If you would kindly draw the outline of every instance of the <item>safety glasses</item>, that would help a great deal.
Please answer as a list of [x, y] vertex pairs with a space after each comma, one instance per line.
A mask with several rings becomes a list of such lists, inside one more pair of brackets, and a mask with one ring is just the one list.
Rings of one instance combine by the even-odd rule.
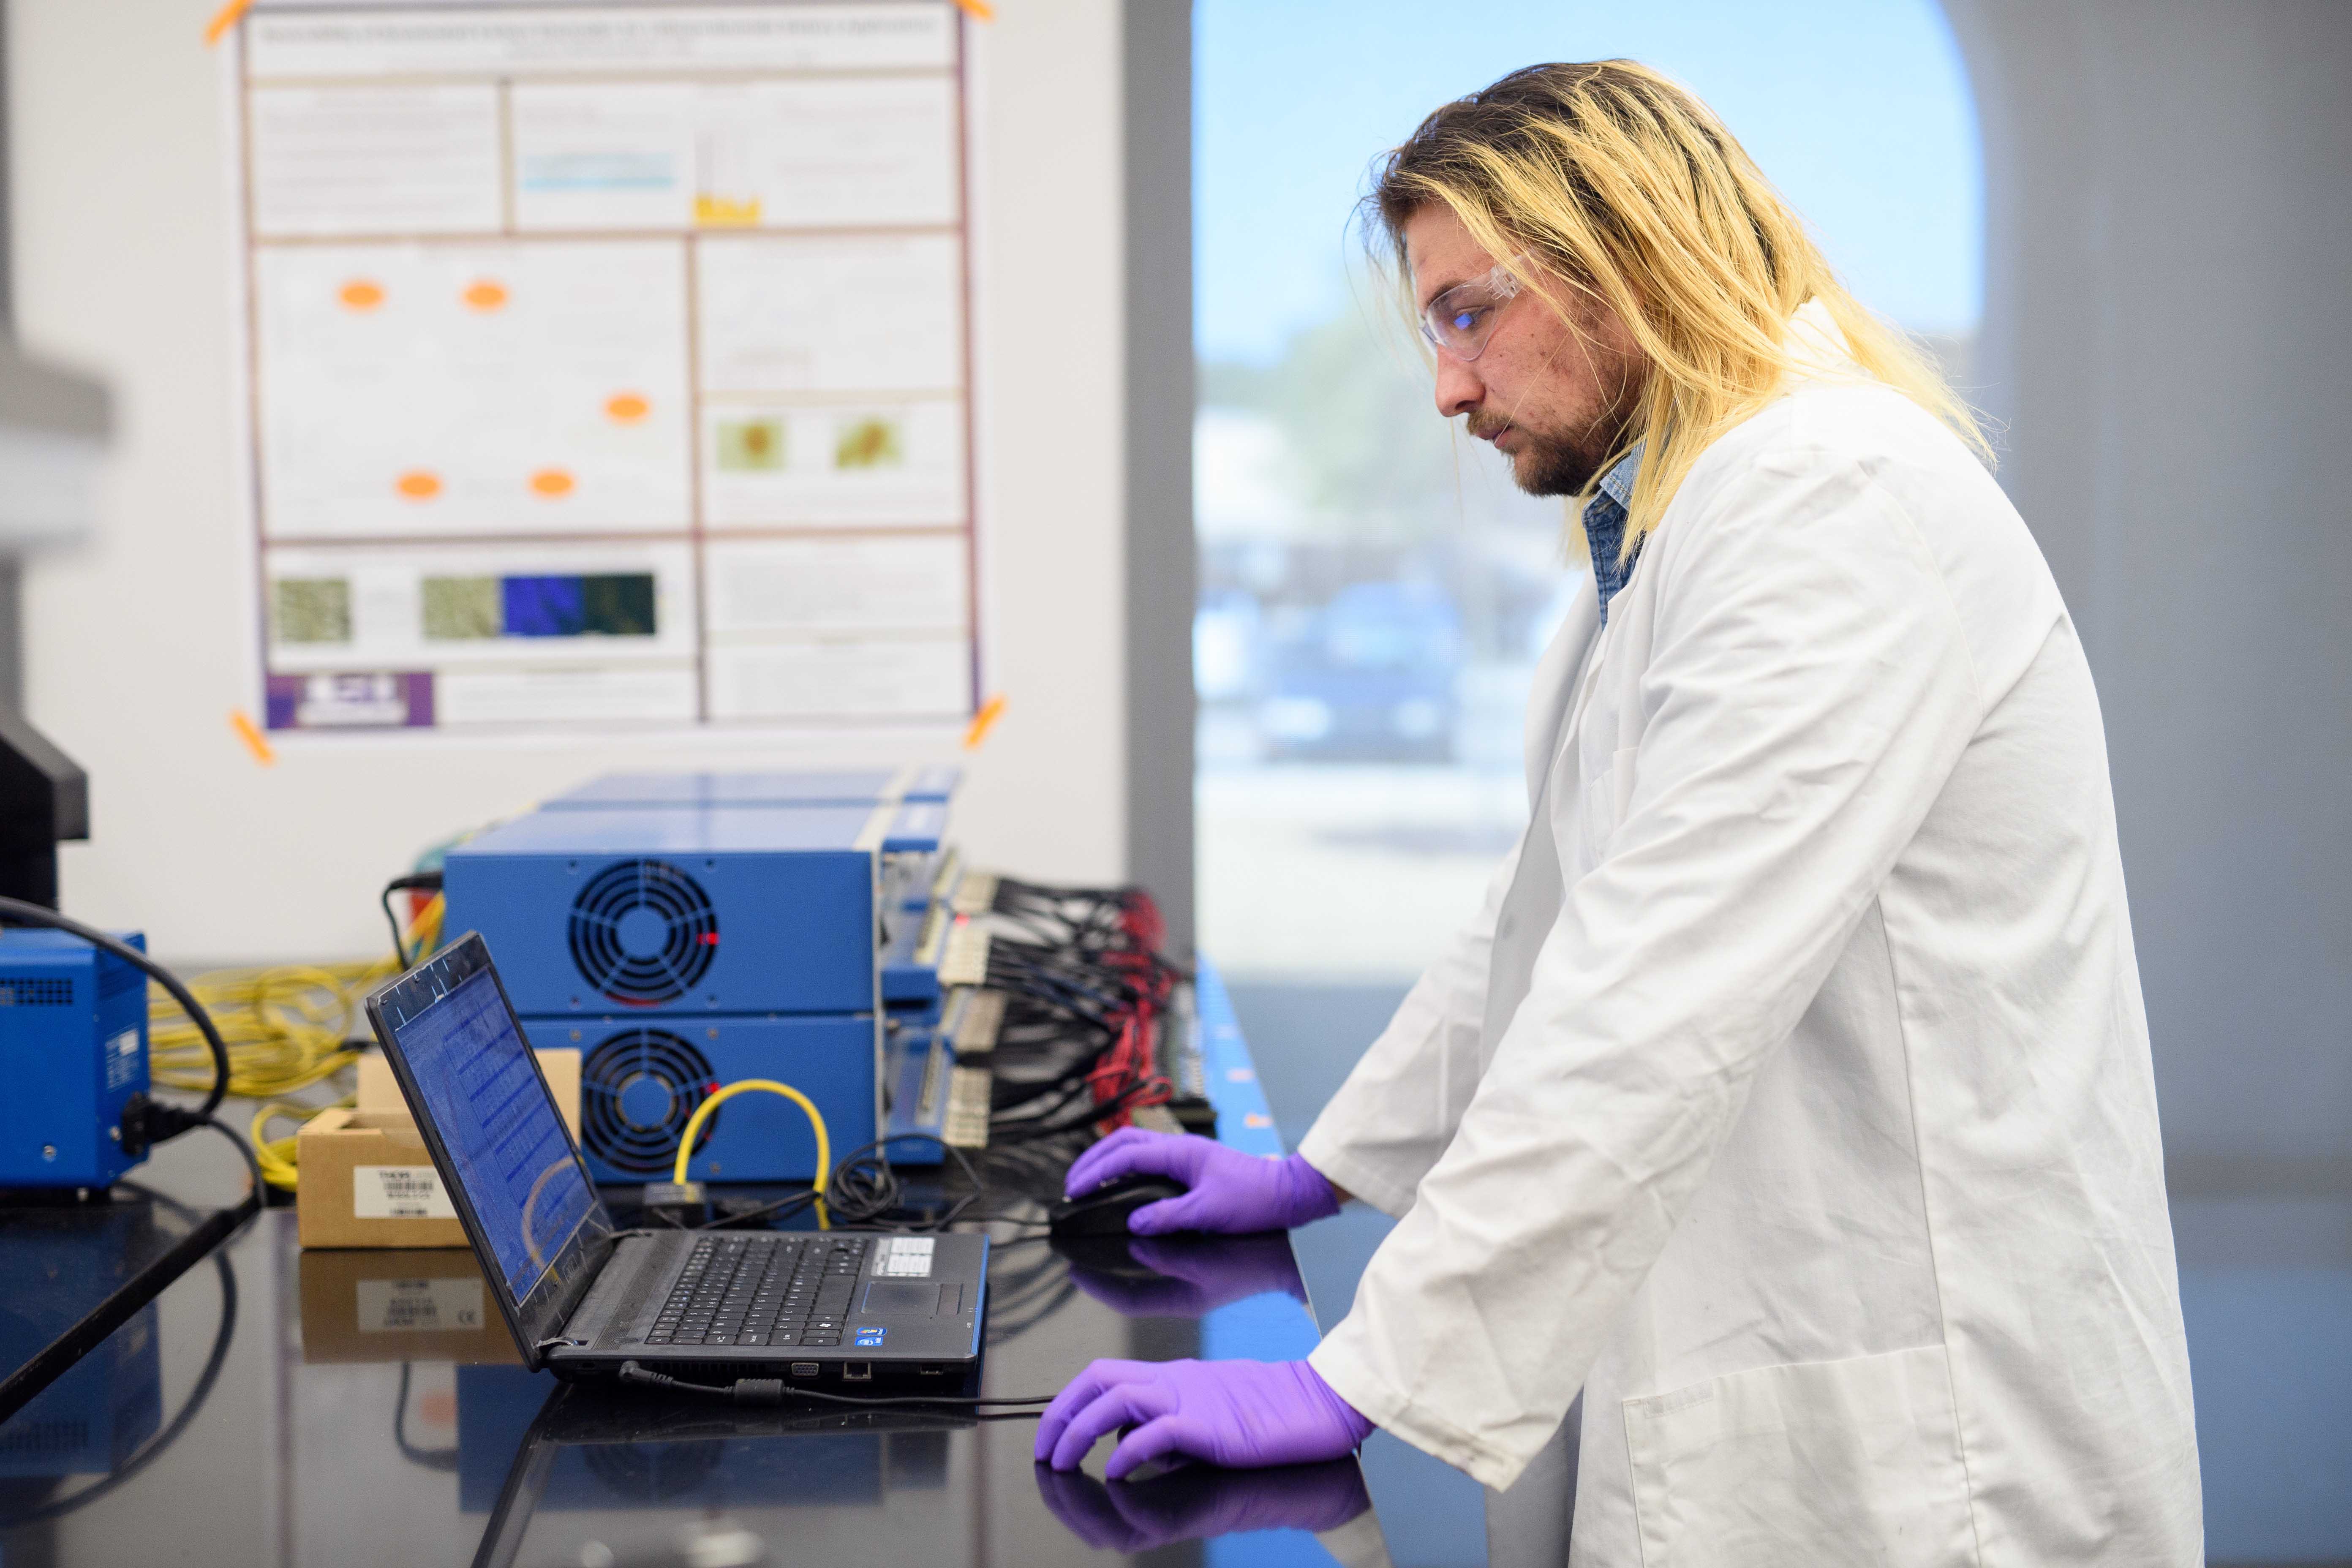
[[1504, 307], [1522, 290], [1522, 286], [1505, 266], [1498, 265], [1484, 277], [1456, 285], [1432, 298], [1421, 314], [1421, 331], [1431, 346], [1464, 362], [1475, 361], [1485, 350]]

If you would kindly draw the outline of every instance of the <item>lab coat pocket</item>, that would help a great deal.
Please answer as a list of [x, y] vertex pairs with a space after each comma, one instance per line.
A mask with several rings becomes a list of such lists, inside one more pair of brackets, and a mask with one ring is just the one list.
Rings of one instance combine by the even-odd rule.
[[1601, 862], [1629, 805], [1633, 784], [1636, 746], [1615, 750], [1607, 766], [1585, 780], [1580, 792], [1579, 873], [1591, 869]]
[[1643, 1568], [1856, 1564], [1912, 1568], [1975, 1563], [1974, 1536], [1945, 1349], [1930, 1346], [1831, 1362], [1768, 1366], [1622, 1403]]

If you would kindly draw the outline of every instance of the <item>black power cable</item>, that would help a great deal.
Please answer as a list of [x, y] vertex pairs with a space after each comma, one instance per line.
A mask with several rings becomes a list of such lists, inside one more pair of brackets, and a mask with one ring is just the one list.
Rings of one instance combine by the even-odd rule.
[[[973, 1190], [959, 1197], [941, 1213], [907, 1227], [915, 1230], [940, 1230], [959, 1217], [984, 1194], [985, 1183], [963, 1151], [929, 1133], [898, 1133], [860, 1146], [835, 1165], [828, 1177], [823, 1199], [829, 1216], [851, 1226], [880, 1226], [903, 1205], [903, 1186], [882, 1152], [889, 1143], [920, 1142], [940, 1145], [961, 1170]], [[794, 1194], [752, 1209], [732, 1214], [688, 1228], [704, 1231], [780, 1218], [815, 1204], [818, 1194], [813, 1191]]]
[[459, 1449], [455, 1447], [435, 1449], [421, 1448], [407, 1436], [405, 1423], [411, 1395], [412, 1363], [403, 1360], [400, 1368], [394, 1432], [396, 1447], [410, 1463], [435, 1471], [456, 1472], [459, 1464]]
[[[380, 903], [390, 928], [395, 955], [403, 971], [411, 967], [414, 961], [406, 949], [404, 929], [392, 907], [392, 896], [400, 890], [442, 892], [445, 883], [444, 874], [439, 872], [420, 872], [394, 878], [386, 883], [380, 895]], [[420, 960], [424, 955], [420, 953], [415, 956]]]
[[215, 1117], [205, 1116], [197, 1124], [217, 1131], [228, 1141], [243, 1159], [252, 1182], [251, 1206], [257, 1210], [266, 1203], [268, 1192], [257, 1157], [248, 1143], [230, 1127]]
[[0, 1528], [10, 1529], [69, 1514], [122, 1486], [143, 1469], [177, 1440], [205, 1404], [220, 1374], [235, 1335], [238, 1309], [236, 1278], [227, 1252], [214, 1255], [220, 1279], [222, 1299], [218, 1326], [210, 1353], [197, 1379], [173, 1421], [105, 1477], [74, 1493], [37, 1505], [22, 1512], [0, 1516]]
[[1128, 1111], [1157, 1092], [1160, 1087], [1147, 1082], [1130, 1085], [1109, 1100], [1091, 1103], [1080, 1113], [1057, 1121], [1013, 1121], [992, 1134], [992, 1142], [1011, 1144], [1045, 1141], [1088, 1130], [1100, 1121]]
[[225, 1097], [230, 1074], [227, 1047], [205, 1007], [175, 975], [145, 953], [113, 936], [41, 906], [0, 896], [0, 923], [41, 926], [67, 932], [134, 965], [164, 989], [189, 1016], [204, 1037], [215, 1066], [215, 1079], [197, 1110], [151, 1103], [144, 1108], [143, 1129], [126, 1128], [126, 1146], [132, 1132], [143, 1131], [145, 1144], [163, 1141], [210, 1121]]
[[[783, 1403], [789, 1397], [851, 1406], [1043, 1407], [1057, 1395], [992, 1396], [887, 1396], [869, 1397], [832, 1394], [787, 1385], [782, 1379], [743, 1378], [726, 1385], [689, 1382], [651, 1371], [634, 1360], [623, 1363], [617, 1377], [625, 1384], [724, 1397], [742, 1405], [771, 1405]], [[1030, 1416], [1042, 1415], [1042, 1408], [1021, 1411]]]

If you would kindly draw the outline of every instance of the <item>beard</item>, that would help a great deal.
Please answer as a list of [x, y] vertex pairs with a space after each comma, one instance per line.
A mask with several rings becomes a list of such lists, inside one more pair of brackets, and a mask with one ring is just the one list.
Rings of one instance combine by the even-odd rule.
[[[1614, 405], [1574, 432], [1543, 432], [1520, 423], [1516, 426], [1522, 438], [1521, 450], [1510, 456], [1514, 482], [1528, 495], [1541, 497], [1570, 497], [1585, 491], [1601, 474], [1604, 464], [1618, 451], [1630, 423], [1630, 411]], [[1490, 440], [1515, 422], [1475, 415], [1466, 422], [1469, 434]]]

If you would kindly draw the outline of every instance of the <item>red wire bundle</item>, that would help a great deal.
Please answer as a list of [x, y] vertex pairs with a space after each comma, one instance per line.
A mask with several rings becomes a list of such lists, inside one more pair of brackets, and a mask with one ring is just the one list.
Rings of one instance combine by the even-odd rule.
[[1134, 1110], [1165, 1103], [1173, 1097], [1173, 1086], [1159, 1072], [1154, 1049], [1154, 1021], [1166, 1013], [1173, 992], [1174, 974], [1157, 955], [1167, 929], [1155, 899], [1138, 888], [1124, 894], [1119, 930], [1128, 941], [1101, 953], [1103, 963], [1127, 981], [1138, 998], [1125, 1013], [1117, 1040], [1086, 1078], [1095, 1104], [1115, 1108], [1097, 1125], [1104, 1133], [1132, 1123]]

